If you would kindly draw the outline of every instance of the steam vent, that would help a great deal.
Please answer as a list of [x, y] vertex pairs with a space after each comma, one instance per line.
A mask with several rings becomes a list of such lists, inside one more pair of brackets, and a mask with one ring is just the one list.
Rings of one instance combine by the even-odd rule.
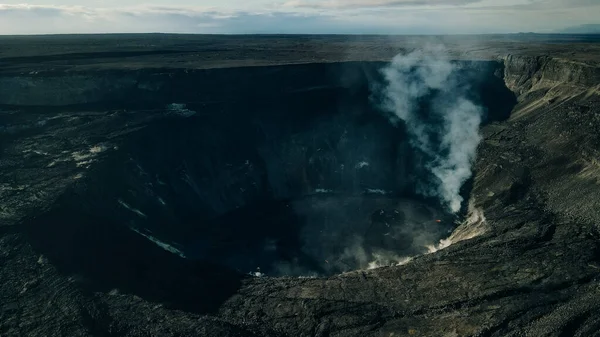
[[319, 36], [208, 36], [204, 35], [123, 35], [0, 37], [0, 336], [517, 336], [600, 336], [600, 38], [596, 35], [535, 35], [435, 37]]

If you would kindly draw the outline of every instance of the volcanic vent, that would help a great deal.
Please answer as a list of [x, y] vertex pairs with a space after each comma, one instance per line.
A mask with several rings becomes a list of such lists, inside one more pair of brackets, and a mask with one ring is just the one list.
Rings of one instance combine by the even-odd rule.
[[[38, 103], [70, 122], [69, 127], [84, 131], [85, 139], [55, 148], [60, 155], [47, 157], [49, 169], [73, 171], [73, 182], [45, 215], [33, 219], [28, 227], [33, 240], [56, 263], [85, 274], [91, 258], [108, 258], [100, 274], [114, 273], [112, 259], [122, 259], [140, 238], [182, 259], [207, 262], [236, 272], [275, 276], [319, 276], [382, 265], [403, 263], [408, 257], [427, 252], [427, 247], [448, 236], [466, 203], [469, 190], [470, 158], [445, 137], [449, 131], [458, 137], [477, 137], [478, 120], [471, 136], [459, 127], [471, 120], [463, 118], [450, 125], [442, 114], [431, 112], [466, 102], [482, 123], [507, 117], [515, 98], [503, 84], [501, 64], [494, 62], [438, 62], [423, 56], [416, 63], [405, 57], [396, 59], [391, 65], [377, 62], [297, 65], [204, 70], [132, 71], [79, 75], [54, 83], [51, 75], [40, 82], [57, 90], [81, 80], [86, 83], [77, 95], [37, 97]], [[145, 258], [139, 253], [134, 261], [115, 263], [124, 271]], [[448, 182], [450, 170], [458, 170], [462, 178]], [[63, 126], [46, 121], [43, 127], [50, 131]], [[27, 111], [26, 100], [12, 102]], [[121, 130], [107, 135], [98, 130]], [[108, 245], [121, 247], [107, 253]], [[393, 93], [402, 92], [409, 96], [399, 98]]]

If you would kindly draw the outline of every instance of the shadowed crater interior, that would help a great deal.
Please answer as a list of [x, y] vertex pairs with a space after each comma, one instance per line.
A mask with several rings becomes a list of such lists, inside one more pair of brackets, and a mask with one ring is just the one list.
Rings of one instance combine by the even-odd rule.
[[[425, 178], [423, 157], [411, 147], [404, 124], [392, 125], [373, 97], [373, 88], [382, 81], [379, 63], [340, 63], [210, 70], [122, 73], [107, 74], [114, 77], [135, 76], [136, 86], [126, 90], [109, 91], [101, 101], [76, 106], [47, 108], [48, 112], [109, 111], [114, 124], [125, 129], [138, 122], [134, 132], [111, 137], [89, 133], [93, 146], [71, 164], [87, 170], [55, 203], [53, 208], [27, 222], [28, 233], [34, 245], [64, 270], [83, 275], [104, 288], [118, 287], [202, 311], [216, 307], [199, 299], [207, 294], [198, 290], [197, 283], [223, 293], [207, 296], [218, 302], [234, 291], [242, 275], [250, 273], [272, 276], [318, 276], [401, 262], [407, 257], [426, 252], [427, 247], [448, 236], [457, 219], [435, 200], [415, 194], [417, 182]], [[506, 119], [516, 100], [503, 83], [501, 65], [493, 62], [471, 62], [462, 64], [458, 77], [469, 89], [470, 98], [485, 108], [485, 122]]]

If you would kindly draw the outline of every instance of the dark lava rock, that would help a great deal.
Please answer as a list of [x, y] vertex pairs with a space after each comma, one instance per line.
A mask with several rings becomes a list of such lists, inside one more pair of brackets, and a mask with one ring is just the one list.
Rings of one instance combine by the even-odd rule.
[[[511, 55], [495, 62], [474, 63], [480, 77], [480, 100], [492, 109], [474, 168], [475, 176], [465, 195], [471, 201], [464, 220], [447, 239], [447, 224], [455, 220], [430, 201], [409, 193], [419, 172], [412, 166], [410, 150], [399, 131], [369, 112], [368, 88], [359, 80], [336, 82], [340, 71], [362, 78], [375, 74], [373, 64], [330, 64], [195, 71], [102, 70], [41, 76], [3, 73], [0, 121], [0, 336], [595, 336], [600, 330], [600, 168], [598, 161], [600, 119], [599, 70], [595, 65], [544, 56]], [[366, 238], [366, 251], [383, 249], [417, 256], [393, 266], [352, 271], [327, 256], [340, 256], [343, 240], [354, 235]], [[404, 224], [413, 216], [425, 219], [417, 232], [429, 231], [430, 254]], [[302, 272], [285, 277], [255, 277], [284, 264], [301, 266]], [[258, 90], [250, 78], [263, 78], [267, 91]], [[323, 209], [337, 209], [337, 213], [329, 219]], [[341, 221], [348, 225], [335, 233]], [[215, 89], [236, 82], [225, 90]]]

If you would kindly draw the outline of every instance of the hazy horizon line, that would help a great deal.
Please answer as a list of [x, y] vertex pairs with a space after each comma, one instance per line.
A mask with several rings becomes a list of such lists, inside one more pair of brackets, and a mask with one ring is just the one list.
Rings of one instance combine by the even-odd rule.
[[502, 33], [449, 33], [445, 34], [433, 33], [421, 33], [417, 34], [411, 33], [197, 33], [175, 32], [100, 32], [96, 33], [42, 33], [4, 34], [0, 33], [1, 37], [22, 36], [83, 36], [106, 35], [179, 35], [202, 36], [431, 36], [496, 36], [519, 35], [600, 35], [600, 33], [595, 32], [583, 33], [553, 32], [524, 32]]

